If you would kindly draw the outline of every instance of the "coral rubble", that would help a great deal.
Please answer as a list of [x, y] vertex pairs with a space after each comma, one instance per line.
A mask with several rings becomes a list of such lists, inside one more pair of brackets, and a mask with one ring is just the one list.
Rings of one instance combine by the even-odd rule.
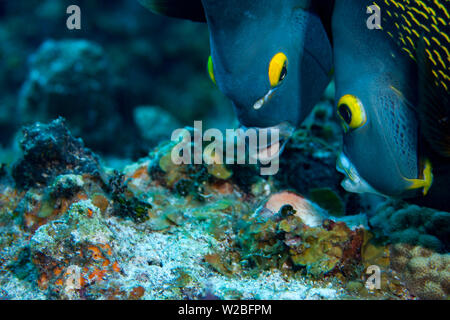
[[[0, 244], [0, 283], [4, 284], [0, 293], [4, 298], [67, 299], [204, 299], [210, 297], [222, 299], [333, 299], [363, 298], [380, 299], [445, 298], [448, 293], [448, 256], [418, 247], [407, 249], [399, 244], [390, 245], [388, 241], [380, 242], [378, 229], [368, 230], [366, 224], [351, 224], [349, 219], [337, 218], [295, 191], [279, 190], [277, 181], [252, 175], [253, 179], [246, 179], [243, 168], [216, 164], [190, 165], [175, 165], [169, 160], [174, 142], [160, 144], [145, 158], [118, 171], [104, 167], [96, 155], [71, 135], [61, 118], [49, 124], [38, 124], [24, 129], [23, 157], [14, 165], [11, 178], [0, 179], [0, 226], [2, 233]], [[376, 265], [382, 270], [381, 291], [367, 287], [367, 268]]]

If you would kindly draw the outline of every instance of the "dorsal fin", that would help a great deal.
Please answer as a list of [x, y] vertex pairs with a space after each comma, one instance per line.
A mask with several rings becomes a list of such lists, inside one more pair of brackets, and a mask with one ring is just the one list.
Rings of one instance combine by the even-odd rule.
[[155, 13], [171, 17], [190, 20], [198, 22], [206, 22], [206, 19], [203, 6], [201, 0], [139, 0], [140, 3], [151, 11]]
[[327, 34], [331, 44], [333, 44], [332, 29], [332, 15], [333, 13], [335, 0], [328, 0], [326, 1], [323, 0], [319, 1], [313, 1], [312, 6], [313, 4], [313, 9], [317, 14], [320, 18]]

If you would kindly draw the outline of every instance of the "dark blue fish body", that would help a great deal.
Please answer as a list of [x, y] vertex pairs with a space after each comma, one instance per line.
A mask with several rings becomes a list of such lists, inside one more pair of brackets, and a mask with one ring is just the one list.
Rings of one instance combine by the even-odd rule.
[[[332, 5], [333, 1], [329, 0], [318, 2], [303, 0], [272, 1], [268, 0], [235, 0], [169, 1], [141, 0], [141, 2], [153, 11], [176, 17], [184, 17], [199, 21], [206, 20], [210, 31], [211, 54], [210, 67], [210, 74], [219, 87], [232, 101], [241, 124], [248, 127], [273, 127], [285, 122], [294, 127], [301, 123], [320, 98], [323, 91], [330, 80], [332, 67], [332, 51], [330, 38], [323, 21], [330, 20]], [[204, 8], [200, 13], [198, 7]]]
[[[400, 1], [396, 0], [340, 0], [330, 1], [288, 0], [284, 1], [200, 0], [185, 1], [175, 0], [139, 0], [153, 11], [172, 16], [207, 22], [210, 31], [211, 57], [208, 64], [210, 76], [234, 104], [240, 122], [246, 127], [272, 127], [287, 123], [293, 127], [301, 123], [318, 100], [328, 82], [333, 64], [335, 72], [337, 110], [345, 129], [343, 151], [338, 161], [338, 170], [348, 175], [342, 184], [347, 190], [355, 192], [371, 192], [394, 197], [412, 197], [428, 205], [442, 203], [446, 196], [441, 192], [448, 189], [446, 182], [450, 177], [448, 166], [450, 153], [449, 44], [449, 0]], [[378, 8], [382, 18], [380, 29], [369, 28], [367, 20]]]
[[[342, 185], [348, 190], [356, 192], [373, 192], [396, 197], [416, 197], [419, 202], [441, 207], [445, 196], [441, 191], [448, 190], [449, 166], [448, 154], [450, 150], [448, 117], [449, 113], [449, 67], [450, 63], [448, 33], [448, 1], [399, 1], [387, 0], [379, 1], [337, 0], [334, 9], [332, 27], [333, 31], [337, 108], [345, 129], [343, 151], [338, 162], [338, 170], [348, 175]], [[381, 29], [369, 29], [367, 25], [367, 7], [377, 5], [382, 16]]]
[[[308, 1], [289, 0], [285, 1], [272, 1], [268, 0], [252, 1], [231, 0], [225, 1], [204, 0], [203, 2], [211, 35], [211, 52], [214, 68], [214, 73], [218, 86], [233, 102], [240, 120], [245, 126], [262, 127], [274, 126], [284, 122], [289, 122], [293, 125], [297, 125], [303, 121], [320, 97], [329, 80], [332, 67], [332, 55], [330, 41], [319, 16], [313, 13]], [[278, 52], [287, 56], [287, 76], [277, 87], [270, 84], [268, 73], [271, 60]], [[271, 98], [262, 106], [254, 107], [257, 102], [275, 88]]]

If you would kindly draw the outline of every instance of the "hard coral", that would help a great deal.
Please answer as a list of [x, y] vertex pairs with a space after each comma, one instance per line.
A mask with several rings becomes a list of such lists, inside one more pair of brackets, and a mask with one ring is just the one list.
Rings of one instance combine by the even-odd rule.
[[175, 164], [172, 160], [172, 151], [176, 144], [172, 142], [167, 144], [161, 144], [153, 155], [153, 160], [150, 164], [148, 169], [152, 178], [160, 184], [173, 190], [179, 195], [186, 197], [192, 197], [199, 201], [204, 200], [205, 196], [208, 192], [217, 192], [215, 185], [219, 182], [226, 181], [232, 177], [232, 172], [223, 164], [194, 164], [193, 158], [191, 164]]
[[290, 263], [295, 268], [305, 268], [308, 274], [316, 277], [339, 272], [349, 277], [355, 277], [361, 266], [361, 250], [364, 240], [364, 232], [360, 228], [352, 230], [343, 222], [335, 222], [324, 217], [323, 213], [318, 209], [314, 210], [314, 206], [304, 198], [291, 192], [281, 192], [270, 197], [266, 204], [243, 222], [239, 232], [242, 246], [244, 253], [244, 258], [249, 259], [253, 264], [263, 268], [280, 267], [286, 263]]
[[295, 265], [306, 267], [308, 273], [316, 277], [334, 272], [340, 272], [347, 277], [356, 277], [361, 268], [361, 247], [363, 243], [363, 229], [358, 229], [353, 231], [348, 228], [346, 224], [342, 222], [336, 223], [330, 220], [325, 220], [322, 227], [312, 228], [305, 226], [295, 232], [288, 234], [285, 242], [289, 247], [292, 260]]
[[78, 299], [83, 297], [88, 286], [96, 282], [102, 281], [106, 278], [120, 272], [120, 268], [114, 256], [114, 251], [110, 244], [112, 239], [112, 233], [101, 217], [100, 210], [93, 205], [91, 201], [87, 200], [76, 203], [59, 219], [40, 227], [32, 237], [30, 242], [32, 259], [38, 270], [39, 276], [38, 284], [41, 289], [46, 289], [59, 297], [74, 298]]
[[409, 290], [418, 297], [422, 299], [448, 299], [450, 292], [450, 254], [440, 254], [426, 248], [419, 246], [415, 246], [408, 244], [396, 244], [391, 247], [391, 267], [398, 272]]
[[409, 204], [402, 202], [394, 202], [390, 201], [377, 208], [376, 214], [370, 220], [370, 224], [373, 226], [374, 232], [378, 239], [396, 243], [407, 243], [413, 245], [417, 245], [435, 250], [439, 252], [448, 252], [450, 249], [450, 213], [437, 211], [432, 209]]
[[14, 166], [12, 174], [17, 185], [22, 188], [28, 188], [46, 184], [61, 174], [81, 174], [86, 173], [94, 175], [100, 175], [100, 167], [98, 157], [91, 151], [84, 147], [82, 140], [74, 138], [66, 127], [64, 118], [60, 118], [47, 125], [39, 123], [23, 129], [23, 139], [21, 142], [21, 147], [23, 151], [23, 158], [18, 161]]

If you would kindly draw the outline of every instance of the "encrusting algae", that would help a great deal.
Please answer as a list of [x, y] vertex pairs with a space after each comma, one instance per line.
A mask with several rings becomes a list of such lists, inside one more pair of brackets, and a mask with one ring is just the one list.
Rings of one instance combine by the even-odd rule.
[[[36, 171], [15, 176], [17, 188], [10, 187], [10, 178], [0, 179], [1, 195], [0, 228], [21, 243], [12, 250], [7, 249], [11, 242], [0, 241], [0, 251], [4, 257], [0, 269], [0, 283], [12, 277], [21, 277], [19, 282], [5, 287], [7, 297], [12, 297], [26, 286], [32, 286], [35, 297], [65, 299], [200, 299], [211, 295], [221, 299], [243, 298], [345, 299], [359, 297], [374, 299], [392, 299], [429, 298], [430, 294], [418, 289], [414, 273], [415, 259], [400, 263], [399, 249], [386, 242], [378, 243], [365, 225], [332, 216], [328, 212], [295, 191], [279, 189], [281, 183], [273, 178], [254, 177], [246, 180], [243, 169], [222, 167], [219, 171], [234, 172], [225, 178], [204, 165], [175, 165], [168, 159], [174, 144], [162, 143], [146, 157], [120, 171], [110, 169], [93, 160], [96, 174], [90, 174], [92, 166], [71, 166], [80, 149], [68, 150], [66, 162], [54, 162], [56, 153], [45, 137], [50, 134], [57, 141], [62, 137], [70, 143], [74, 140], [60, 119], [48, 125], [42, 124], [29, 130], [37, 134], [25, 135], [26, 154], [18, 162], [22, 168], [32, 168], [26, 163], [39, 154], [41, 166], [31, 167]], [[382, 290], [371, 290], [366, 287], [367, 267], [378, 265], [382, 271]], [[445, 272], [439, 280], [428, 280], [426, 287], [439, 285], [441, 289], [434, 292], [433, 298], [445, 298], [448, 294]], [[425, 255], [436, 257], [436, 270], [440, 270], [445, 255], [435, 252]], [[41, 180], [41, 173], [47, 173], [46, 181]], [[91, 154], [88, 149], [83, 149], [86, 154]], [[30, 270], [24, 278], [24, 270]]]

